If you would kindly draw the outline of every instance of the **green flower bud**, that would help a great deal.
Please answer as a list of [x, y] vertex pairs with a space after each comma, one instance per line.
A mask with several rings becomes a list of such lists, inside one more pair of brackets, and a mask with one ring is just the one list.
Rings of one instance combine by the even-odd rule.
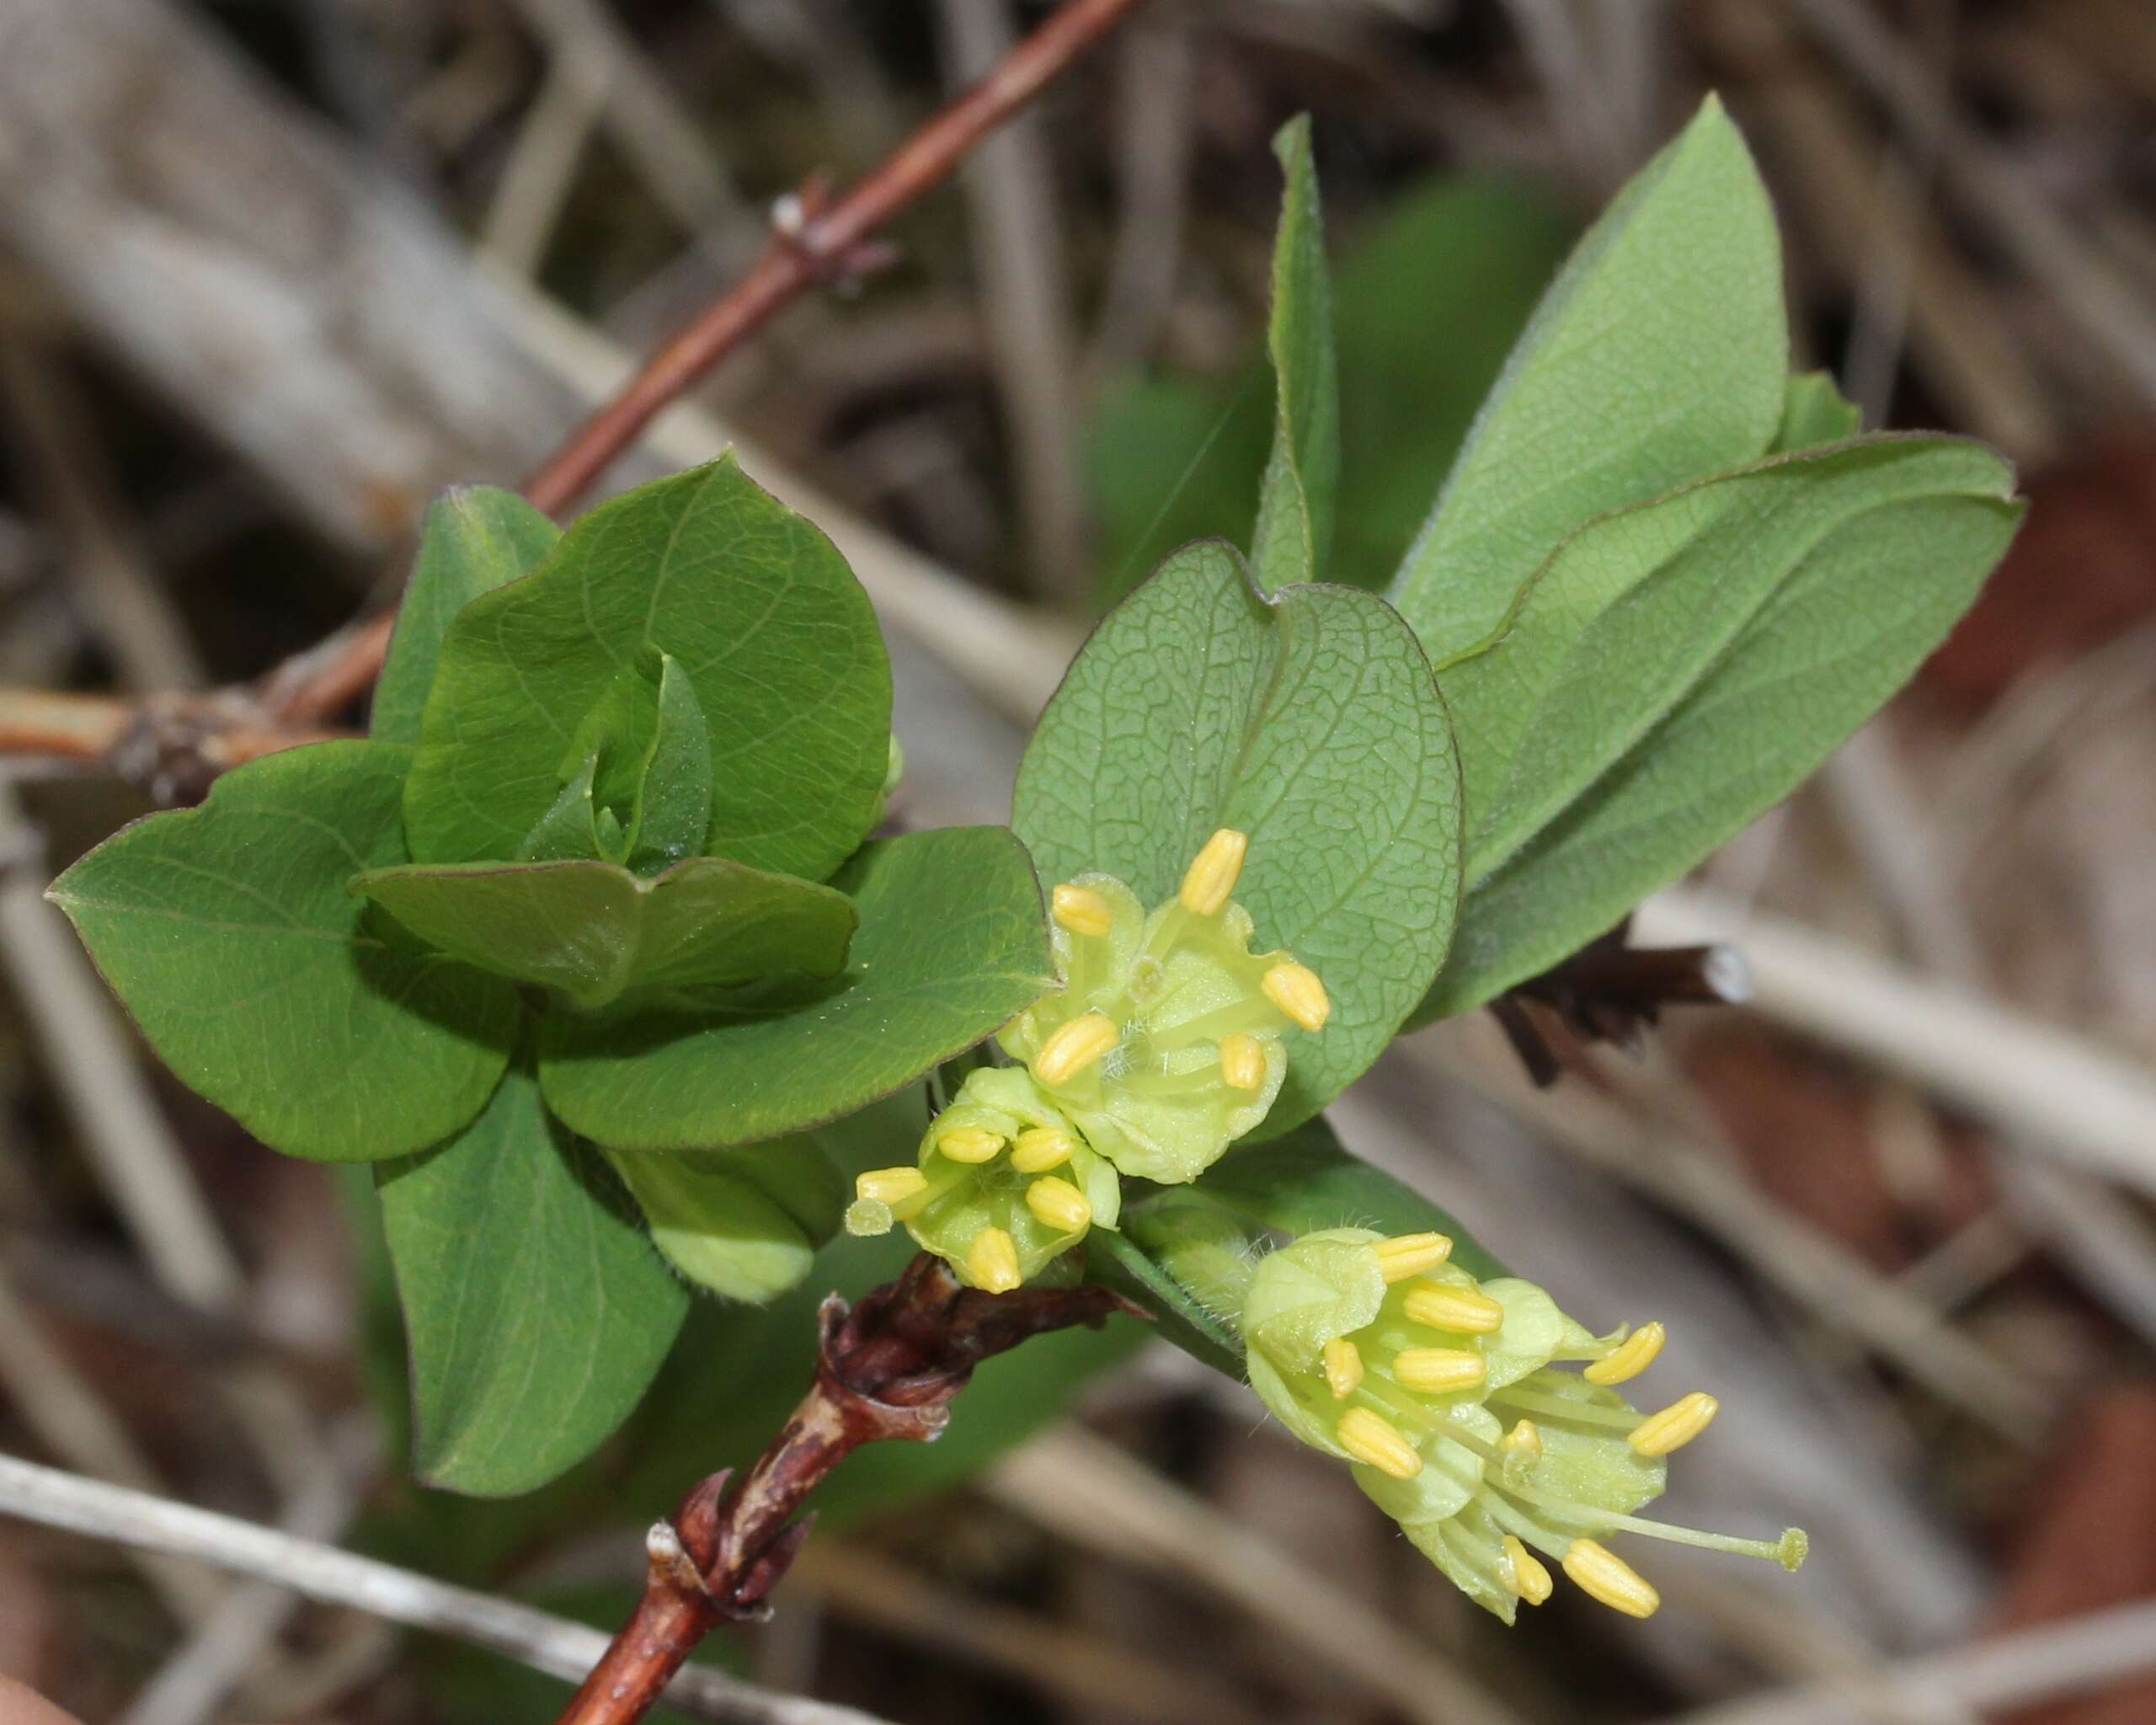
[[931, 1122], [921, 1141], [917, 1166], [870, 1171], [858, 1178], [857, 1201], [846, 1213], [846, 1226], [856, 1234], [880, 1233], [902, 1220], [922, 1247], [943, 1258], [971, 1284], [1002, 1293], [1032, 1278], [1081, 1241], [1091, 1226], [1115, 1227], [1121, 1201], [1116, 1170], [1095, 1151], [1023, 1069], [982, 1067], [969, 1074], [953, 1103]]
[[1006, 1051], [1026, 1065], [1054, 1103], [1122, 1173], [1171, 1185], [1190, 1182], [1265, 1117], [1286, 1075], [1285, 1033], [1321, 1028], [1331, 1006], [1318, 977], [1283, 953], [1251, 953], [1252, 919], [1230, 896], [1247, 844], [1242, 835], [1224, 828], [1198, 853], [1177, 897], [1147, 915], [1129, 888], [1108, 875], [1088, 874], [1054, 888], [1052, 905], [1056, 965], [1065, 986], [1015, 1019], [998, 1037]]
[[835, 1233], [845, 1202], [843, 1176], [820, 1147], [803, 1139], [789, 1138], [720, 1151], [672, 1153], [610, 1151], [607, 1154], [648, 1220], [654, 1244], [683, 1277], [719, 1295], [751, 1303], [763, 1304], [797, 1285], [807, 1274], [819, 1247]]
[[[1436, 1234], [1389, 1237], [1366, 1230], [1340, 1229], [1305, 1235], [1262, 1260], [1251, 1275], [1241, 1317], [1251, 1382], [1265, 1404], [1302, 1442], [1350, 1462], [1359, 1486], [1470, 1598], [1510, 1623], [1521, 1600], [1540, 1604], [1554, 1585], [1541, 1552], [1593, 1596], [1630, 1616], [1647, 1616], [1659, 1605], [1654, 1589], [1600, 1542], [1620, 1530], [1800, 1565], [1806, 1542], [1796, 1529], [1772, 1541], [1737, 1539], [1645, 1520], [1633, 1514], [1663, 1491], [1667, 1455], [1705, 1429], [1717, 1404], [1698, 1391], [1646, 1418], [1609, 1386], [1644, 1370], [1662, 1343], [1659, 1323], [1598, 1338], [1561, 1313], [1543, 1290], [1513, 1277], [1480, 1280], [1448, 1262], [1452, 1242]], [[1584, 1374], [1562, 1369], [1561, 1362], [1585, 1362]]]

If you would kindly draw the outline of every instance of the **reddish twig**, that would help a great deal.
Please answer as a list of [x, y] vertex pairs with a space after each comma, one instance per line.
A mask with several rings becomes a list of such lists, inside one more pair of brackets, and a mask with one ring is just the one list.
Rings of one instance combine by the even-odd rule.
[[[557, 514], [575, 502], [659, 413], [801, 293], [814, 286], [873, 270], [889, 258], [874, 238], [894, 215], [947, 177], [982, 137], [1006, 120], [1095, 45], [1143, 0], [1070, 0], [983, 80], [953, 99], [841, 200], [830, 203], [816, 185], [787, 203], [766, 253], [724, 296], [655, 351], [612, 399], [582, 424], [526, 483], [523, 492], [537, 506]], [[378, 676], [394, 624], [392, 612], [352, 626], [273, 672], [253, 694], [234, 691], [195, 705], [205, 745], [194, 762], [166, 761], [158, 785], [194, 786], [247, 759], [324, 735], [319, 727], [354, 704]], [[85, 727], [11, 725], [4, 707], [18, 697], [0, 692], [0, 754], [36, 753], [122, 766]], [[125, 732], [139, 715], [113, 721]]]
[[962, 1287], [939, 1258], [922, 1253], [899, 1279], [874, 1290], [851, 1309], [834, 1295], [822, 1307], [816, 1381], [783, 1429], [738, 1483], [722, 1471], [692, 1489], [671, 1519], [655, 1525], [647, 1540], [649, 1568], [644, 1593], [634, 1613], [561, 1717], [559, 1725], [626, 1725], [642, 1717], [703, 1637], [720, 1623], [766, 1616], [767, 1598], [806, 1537], [810, 1521], [793, 1519], [816, 1486], [854, 1449], [877, 1439], [933, 1440], [947, 1423], [950, 1406], [978, 1363], [1034, 1335], [1079, 1324], [1097, 1324], [1118, 1311], [1144, 1317], [1145, 1311], [1106, 1288], [1025, 1289], [999, 1296]]
[[[976, 143], [1011, 116], [1098, 41], [1143, 0], [1070, 0], [984, 79], [957, 97], [840, 200], [830, 204], [819, 184], [787, 202], [763, 254], [733, 288], [653, 353], [616, 396], [574, 431], [523, 487], [524, 496], [541, 510], [558, 514], [575, 502], [666, 406], [682, 395], [794, 298], [813, 286], [867, 273], [889, 260], [874, 238], [892, 216], [950, 175]], [[287, 721], [316, 722], [340, 711], [371, 684], [387, 651], [392, 620], [385, 616], [361, 625], [299, 677], [273, 677], [268, 705], [274, 715]]]

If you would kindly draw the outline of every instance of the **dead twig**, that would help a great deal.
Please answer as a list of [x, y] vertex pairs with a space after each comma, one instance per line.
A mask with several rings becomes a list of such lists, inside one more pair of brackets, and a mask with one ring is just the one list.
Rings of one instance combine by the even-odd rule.
[[[807, 289], [872, 270], [889, 257], [874, 238], [895, 214], [947, 178], [984, 137], [1022, 108], [1139, 4], [1141, 0], [1070, 0], [975, 85], [958, 96], [844, 197], [832, 202], [815, 186], [783, 204], [765, 253], [733, 288], [648, 358], [612, 399], [580, 425], [526, 483], [524, 494], [538, 507], [558, 513], [577, 500], [659, 413]], [[386, 652], [394, 617], [387, 614], [341, 633], [272, 674], [258, 694], [236, 691], [169, 708], [158, 718], [158, 734], [184, 745], [171, 753], [152, 748], [152, 788], [177, 798], [243, 761], [324, 734], [321, 727], [371, 686]], [[51, 706], [49, 699], [0, 691], [0, 753], [36, 752], [122, 767], [114, 750], [145, 728], [141, 712]]]
[[[0, 1454], [0, 1514], [142, 1551], [192, 1558], [232, 1573], [274, 1582], [317, 1602], [341, 1605], [499, 1653], [538, 1671], [574, 1680], [588, 1669], [606, 1644], [601, 1632], [504, 1599], [450, 1584], [293, 1535]], [[670, 1706], [723, 1725], [883, 1725], [877, 1718], [847, 1706], [768, 1693], [711, 1668], [680, 1673], [665, 1695]]]

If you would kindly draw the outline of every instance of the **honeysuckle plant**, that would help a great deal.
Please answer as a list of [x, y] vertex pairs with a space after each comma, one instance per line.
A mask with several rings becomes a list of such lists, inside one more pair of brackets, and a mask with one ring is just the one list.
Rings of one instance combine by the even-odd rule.
[[1329, 582], [1342, 451], [1318, 189], [1306, 126], [1288, 127], [1269, 338], [1276, 426], [1249, 546], [1203, 541], [1176, 553], [1102, 620], [1038, 720], [1003, 826], [875, 836], [897, 782], [888, 663], [868, 601], [831, 542], [726, 459], [599, 506], [563, 531], [504, 491], [453, 491], [432, 510], [366, 739], [293, 750], [226, 775], [200, 809], [149, 818], [91, 852], [54, 887], [110, 982], [173, 1070], [276, 1150], [373, 1166], [410, 1343], [417, 1469], [430, 1482], [483, 1494], [527, 1491], [586, 1455], [636, 1407], [696, 1296], [742, 1315], [899, 1229], [978, 1290], [1092, 1281], [1135, 1298], [1178, 1346], [1242, 1379], [1293, 1436], [1335, 1458], [1449, 1578], [1502, 1619], [1551, 1594], [1555, 1567], [1602, 1602], [1645, 1616], [1655, 1589], [1611, 1545], [1641, 1534], [1798, 1562], [1804, 1541], [1701, 1535], [1643, 1519], [1672, 1454], [1706, 1431], [1718, 1404], [1699, 1389], [1642, 1413], [1622, 1392], [1664, 1346], [1660, 1324], [1597, 1332], [1492, 1262], [1460, 1224], [1339, 1145], [1322, 1113], [1406, 1029], [1487, 1004], [1598, 937], [1795, 786], [1903, 682], [1973, 598], [2019, 520], [2009, 468], [1982, 446], [1942, 435], [1868, 434], [1824, 377], [1792, 377], [1773, 212], [1740, 136], [1711, 101], [1589, 230], [1546, 292], [1385, 591]]

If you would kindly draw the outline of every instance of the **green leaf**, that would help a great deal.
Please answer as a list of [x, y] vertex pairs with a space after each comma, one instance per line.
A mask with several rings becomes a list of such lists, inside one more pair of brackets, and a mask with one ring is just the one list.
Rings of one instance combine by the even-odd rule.
[[1214, 1204], [1257, 1227], [1285, 1236], [1344, 1227], [1366, 1227], [1390, 1236], [1429, 1231], [1444, 1234], [1455, 1242], [1449, 1261], [1481, 1280], [1508, 1274], [1454, 1216], [1390, 1174], [1358, 1158], [1343, 1146], [1327, 1123], [1321, 1119], [1278, 1140], [1241, 1147], [1215, 1167], [1198, 1188]]
[[378, 1169], [384, 1220], [410, 1340], [416, 1470], [429, 1484], [488, 1497], [530, 1491], [584, 1458], [629, 1414], [657, 1372], [686, 1311], [689, 1297], [644, 1238], [636, 1212], [599, 1152], [548, 1118], [532, 1075], [521, 1061], [505, 1076], [488, 1107], [463, 1133], [438, 1150]]
[[490, 486], [452, 487], [430, 505], [418, 554], [398, 609], [395, 628], [371, 703], [370, 735], [377, 741], [415, 745], [420, 740], [421, 716], [445, 637], [454, 617], [472, 598], [526, 574], [552, 548], [562, 535], [551, 519], [513, 493]]
[[1161, 1335], [1207, 1365], [1237, 1378], [1244, 1374], [1244, 1340], [1237, 1322], [1244, 1293], [1259, 1257], [1273, 1246], [1303, 1235], [1355, 1226], [1392, 1235], [1434, 1230], [1454, 1239], [1453, 1261], [1481, 1279], [1505, 1274], [1452, 1216], [1396, 1179], [1351, 1155], [1321, 1117], [1278, 1140], [1234, 1150], [1193, 1186], [1132, 1190], [1122, 1213], [1120, 1232], [1088, 1236], [1088, 1275], [1122, 1291], [1157, 1315]]
[[1582, 947], [1787, 793], [1905, 681], [1968, 606], [2011, 538], [2020, 515], [2008, 464], [1978, 445], [1894, 435], [1774, 459], [1592, 524], [1567, 542], [1529, 592], [1503, 644], [1446, 673], [1473, 782], [1482, 787], [1460, 941], [1422, 1017], [1465, 1012]]
[[830, 540], [748, 479], [730, 455], [705, 467], [642, 488], [584, 515], [531, 577], [478, 599], [456, 618], [446, 643], [404, 809], [414, 858], [430, 863], [510, 859], [590, 751], [575, 747], [579, 727], [616, 679], [662, 652], [680, 663], [707, 725], [714, 792], [707, 851], [752, 866], [823, 879], [867, 832], [888, 766], [890, 686], [888, 661], [868, 600]]
[[1273, 146], [1287, 178], [1274, 254], [1268, 352], [1275, 379], [1275, 423], [1272, 450], [1262, 484], [1251, 555], [1252, 573], [1261, 590], [1319, 579], [1326, 574], [1340, 464], [1340, 403], [1323, 227], [1308, 116], [1300, 116], [1282, 129]]
[[1822, 371], [1797, 375], [1788, 380], [1782, 425], [1772, 446], [1772, 452], [1789, 452], [1844, 441], [1858, 435], [1861, 420], [1860, 409], [1841, 395], [1831, 374]]
[[1767, 195], [1742, 141], [1717, 101], [1710, 98], [1690, 126], [1624, 190], [1577, 247], [1521, 337], [1390, 594], [1439, 666], [1489, 639], [1534, 572], [1582, 521], [1764, 454], [1781, 424], [1788, 366], [1779, 240]]
[[409, 748], [342, 740], [279, 752], [221, 776], [201, 808], [155, 815], [123, 830], [68, 869], [51, 890], [152, 1045], [176, 1074], [275, 1150], [320, 1161], [362, 1161], [405, 1154], [440, 1140], [478, 1114], [503, 1071], [520, 1011], [513, 988], [436, 953], [413, 953], [344, 889], [352, 873], [403, 861], [398, 804]]
[[812, 1140], [798, 1136], [724, 1151], [697, 1152], [608, 1152], [651, 1228], [653, 1242], [685, 1277], [723, 1296], [755, 1304], [765, 1304], [802, 1282], [820, 1247], [836, 1234], [846, 1200], [846, 1186], [831, 1160]]
[[664, 655], [658, 697], [657, 730], [639, 788], [630, 866], [644, 873], [659, 870], [699, 853], [710, 825], [714, 793], [709, 734], [693, 688], [676, 660]]
[[825, 985], [774, 989], [733, 1009], [624, 1008], [606, 1015], [554, 1014], [546, 1024], [542, 1079], [549, 1104], [574, 1128], [616, 1147], [657, 1150], [707, 1148], [778, 1137], [851, 1113], [982, 1039], [1054, 985], [1038, 883], [1022, 846], [1004, 828], [940, 830], [866, 845], [832, 884], [853, 897], [860, 922], [843, 974]]
[[520, 863], [571, 861], [605, 861], [599, 836], [600, 820], [595, 788], [600, 756], [595, 751], [586, 757], [574, 776], [564, 785], [555, 803], [533, 827], [516, 852], [515, 860]]
[[723, 859], [694, 857], [648, 881], [611, 862], [568, 861], [524, 864], [408, 865], [370, 872], [351, 880], [350, 891], [371, 899], [418, 938], [469, 965], [512, 979], [559, 990], [583, 1008], [602, 1007], [630, 991], [734, 985], [780, 974], [830, 978], [841, 969], [856, 918], [845, 895], [814, 883], [752, 869]]
[[[1345, 251], [1332, 287], [1342, 444], [1352, 457], [1340, 471], [1327, 579], [1379, 590], [1391, 579], [1428, 510], [1434, 483], [1449, 466], [1542, 290], [1562, 259], [1572, 231], [1561, 210], [1529, 185], [1479, 176], [1438, 176], [1393, 197]], [[1102, 600], [1118, 600], [1176, 547], [1209, 536], [1249, 544], [1274, 414], [1269, 366], [1261, 362], [1226, 378], [1166, 377], [1135, 379], [1107, 393], [1087, 433], [1088, 460], [1102, 525]]]
[[1283, 945], [1320, 973], [1333, 999], [1333, 1016], [1321, 1034], [1298, 1039], [1286, 1081], [1262, 1131], [1280, 1131], [1313, 1114], [1377, 1057], [1436, 972], [1451, 937], [1461, 835], [1458, 768], [1449, 723], [1422, 653], [1399, 617], [1375, 596], [1339, 586], [1294, 586], [1261, 599], [1230, 548], [1214, 542], [1182, 552], [1100, 626], [1043, 713], [1018, 774], [1013, 821], [1048, 878], [1060, 881], [1095, 869], [1120, 877], [1148, 904], [1168, 898], [1205, 837], [1222, 825], [1247, 832], [1251, 849], [1235, 896], [1254, 916], [1259, 946]]

